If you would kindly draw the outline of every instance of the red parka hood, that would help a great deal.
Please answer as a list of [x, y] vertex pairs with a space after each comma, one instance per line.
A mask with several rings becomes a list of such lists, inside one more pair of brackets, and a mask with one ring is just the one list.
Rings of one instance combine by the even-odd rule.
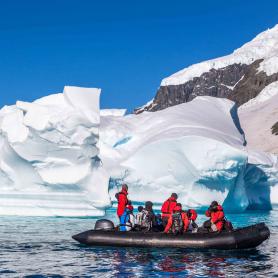
[[190, 219], [194, 221], [197, 219], [197, 212], [195, 210], [191, 209], [188, 210], [188, 211], [190, 215]]
[[182, 207], [177, 205], [176, 205], [173, 211], [176, 212], [180, 212], [182, 209]]
[[122, 188], [121, 193], [124, 193], [125, 195], [129, 195], [128, 194], [127, 190], [123, 189]]
[[218, 211], [223, 211], [223, 207], [220, 205], [217, 206]]

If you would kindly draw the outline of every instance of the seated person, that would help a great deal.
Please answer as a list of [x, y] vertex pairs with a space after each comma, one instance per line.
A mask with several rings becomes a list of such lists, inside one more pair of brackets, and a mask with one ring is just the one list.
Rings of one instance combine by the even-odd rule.
[[164, 228], [162, 220], [161, 214], [157, 214], [155, 215], [156, 219], [156, 223], [153, 227], [153, 231], [157, 232], [161, 232], [164, 231]]
[[141, 226], [142, 222], [143, 212], [143, 206], [138, 206], [137, 211], [138, 209], [138, 213], [136, 215], [136, 222], [135, 222], [137, 226]]
[[135, 217], [133, 213], [133, 207], [130, 200], [128, 203], [121, 218], [119, 219], [121, 220], [120, 227], [120, 231], [129, 231], [133, 229], [135, 225]]
[[203, 223], [203, 228], [210, 232], [219, 232], [223, 230], [224, 223], [225, 219], [225, 217], [222, 206], [218, 204], [218, 202], [217, 201], [213, 201], [208, 209], [205, 213], [206, 216], [211, 218]]
[[188, 231], [195, 232], [199, 231], [198, 230], [198, 226], [196, 222], [195, 222], [197, 218], [197, 216], [198, 216], [196, 211], [192, 209], [190, 209], [186, 212], [189, 222], [189, 224]]
[[161, 214], [156, 214], [156, 220], [157, 224], [156, 222], [157, 225], [162, 225], [162, 218]]
[[189, 220], [186, 213], [182, 211], [182, 205], [179, 203], [177, 203], [177, 204], [173, 211], [169, 217], [168, 222], [164, 230], [164, 233], [183, 234], [182, 233], [187, 231], [189, 226], [190, 221]]
[[161, 208], [162, 216], [162, 223], [165, 228], [166, 224], [167, 226], [168, 220], [170, 216], [173, 211], [173, 210], [177, 204], [178, 195], [176, 193], [172, 193], [170, 197], [164, 202]]
[[154, 213], [152, 207], [153, 207], [153, 203], [151, 201], [147, 201], [145, 204], [145, 208], [142, 211], [142, 215], [141, 230], [146, 231], [152, 231], [152, 229], [156, 224], [155, 214]]

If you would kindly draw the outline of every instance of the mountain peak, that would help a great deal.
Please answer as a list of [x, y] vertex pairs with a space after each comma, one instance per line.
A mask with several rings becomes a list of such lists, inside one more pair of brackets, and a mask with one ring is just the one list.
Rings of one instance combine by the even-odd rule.
[[260, 70], [264, 71], [268, 76], [278, 71], [278, 24], [274, 26], [274, 27], [263, 32], [258, 35], [252, 40], [241, 47], [235, 50], [232, 54], [218, 58], [206, 61], [192, 65], [162, 80], [161, 86], [177, 85], [182, 84], [193, 79], [194, 77], [198, 77], [212, 69], [218, 69], [226, 67], [233, 64], [245, 64], [249, 65], [255, 61], [260, 59], [264, 59], [263, 60], [260, 66]]

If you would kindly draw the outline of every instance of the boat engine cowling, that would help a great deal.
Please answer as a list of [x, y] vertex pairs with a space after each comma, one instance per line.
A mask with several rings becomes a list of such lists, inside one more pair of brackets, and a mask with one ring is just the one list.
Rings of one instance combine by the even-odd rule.
[[113, 230], [115, 229], [114, 224], [112, 221], [105, 219], [101, 219], [96, 221], [94, 229], [97, 230]]

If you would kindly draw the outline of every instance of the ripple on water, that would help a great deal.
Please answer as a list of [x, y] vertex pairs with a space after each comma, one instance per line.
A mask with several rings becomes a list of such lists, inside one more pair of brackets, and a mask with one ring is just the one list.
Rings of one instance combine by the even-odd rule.
[[[263, 221], [269, 225], [271, 232], [271, 238], [257, 249], [237, 251], [226, 251], [163, 249], [119, 248], [93, 248], [82, 246], [71, 240], [71, 235], [92, 228], [95, 218], [54, 218], [32, 217], [0, 217], [1, 228], [0, 233], [0, 277], [92, 277], [96, 276], [107, 277], [187, 277], [276, 277], [278, 272], [277, 248], [278, 236], [278, 207], [270, 212], [260, 213], [256, 212], [246, 213], [240, 215], [232, 214], [227, 216], [237, 226], [244, 226]], [[111, 209], [108, 213], [108, 218], [113, 219], [115, 210]], [[204, 216], [198, 216], [199, 222], [204, 220]]]

